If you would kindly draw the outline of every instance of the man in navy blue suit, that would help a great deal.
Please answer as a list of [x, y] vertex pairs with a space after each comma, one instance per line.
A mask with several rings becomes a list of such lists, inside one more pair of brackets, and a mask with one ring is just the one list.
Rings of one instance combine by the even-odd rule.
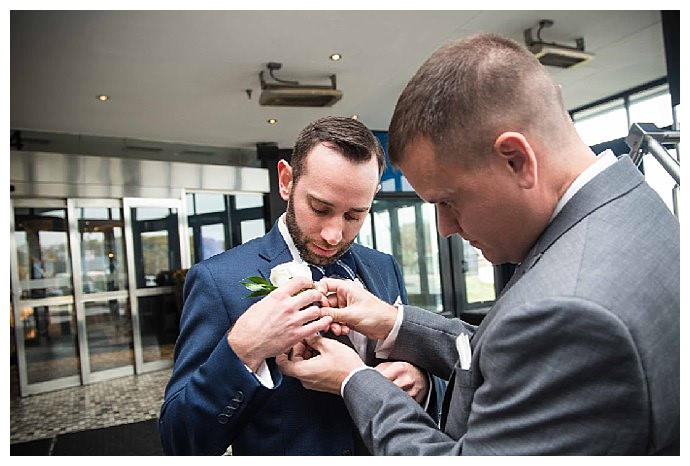
[[[408, 301], [401, 272], [393, 257], [354, 243], [376, 195], [385, 162], [383, 151], [375, 137], [363, 124], [350, 118], [326, 117], [309, 124], [298, 136], [290, 162], [282, 160], [277, 164], [280, 192], [288, 208], [266, 235], [194, 265], [186, 276], [180, 334], [176, 345], [173, 372], [165, 392], [158, 425], [165, 454], [194, 455], [220, 455], [230, 448], [233, 455], [329, 455], [368, 454], [340, 396], [304, 389], [298, 380], [282, 375], [273, 359], [307, 337], [328, 329], [331, 317], [320, 318], [317, 304], [324, 299], [307, 278], [294, 278], [262, 299], [249, 297], [241, 281], [249, 276], [269, 277], [274, 266], [292, 261], [307, 262], [319, 275], [336, 266], [339, 277], [357, 280], [369, 291], [390, 304]], [[376, 342], [352, 331], [349, 342], [366, 364], [374, 367], [436, 416], [435, 394], [428, 373], [406, 362], [377, 360]]]

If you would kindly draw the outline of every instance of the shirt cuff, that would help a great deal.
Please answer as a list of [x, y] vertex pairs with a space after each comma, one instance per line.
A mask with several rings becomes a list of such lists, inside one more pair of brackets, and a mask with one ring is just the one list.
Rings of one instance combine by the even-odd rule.
[[270, 389], [274, 389], [274, 384], [267, 364], [265, 360], [264, 360], [259, 367], [256, 373], [252, 371], [249, 367], [245, 365], [245, 368], [251, 373], [256, 376], [256, 377], [263, 386]]
[[425, 411], [427, 411], [429, 407], [432, 394], [432, 392], [434, 389], [434, 385], [432, 377], [430, 373], [426, 371], [429, 386], [426, 397], [423, 404], [422, 405]]
[[398, 303], [396, 306], [398, 310], [395, 323], [388, 336], [382, 341], [380, 339], [375, 349], [375, 354], [378, 359], [388, 359], [399, 333], [400, 328], [402, 324], [404, 308], [403, 304]]

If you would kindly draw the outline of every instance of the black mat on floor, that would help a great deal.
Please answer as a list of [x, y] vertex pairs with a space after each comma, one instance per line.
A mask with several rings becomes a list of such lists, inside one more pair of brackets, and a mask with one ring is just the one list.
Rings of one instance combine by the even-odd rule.
[[46, 438], [37, 440], [18, 443], [10, 444], [10, 456], [48, 456], [52, 439], [53, 438]]
[[54, 456], [81, 456], [85, 455], [100, 456], [130, 455], [137, 456], [163, 455], [158, 430], [158, 419], [152, 419], [145, 421], [104, 428], [58, 435], [52, 454]]
[[119, 455], [136, 456], [164, 455], [160, 442], [157, 419], [151, 419], [146, 421], [78, 432], [63, 434], [56, 437], [51, 454], [50, 446], [53, 439], [49, 438], [26, 442], [10, 444], [10, 455], [31, 455], [76, 456], [115, 456]]

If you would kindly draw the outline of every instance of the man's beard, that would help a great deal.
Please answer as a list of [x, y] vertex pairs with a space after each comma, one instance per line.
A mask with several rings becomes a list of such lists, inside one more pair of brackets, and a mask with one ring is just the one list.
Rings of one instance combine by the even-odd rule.
[[[299, 252], [303, 260], [311, 264], [322, 266], [336, 262], [353, 244], [354, 239], [347, 243], [341, 245], [336, 253], [328, 257], [320, 256], [312, 252], [308, 247], [309, 244], [314, 242], [304, 235], [298, 225], [294, 209], [294, 203], [291, 195], [286, 212], [286, 224], [295, 246]], [[330, 248], [330, 245], [324, 244], [323, 248]], [[317, 246], [321, 246], [317, 242]]]

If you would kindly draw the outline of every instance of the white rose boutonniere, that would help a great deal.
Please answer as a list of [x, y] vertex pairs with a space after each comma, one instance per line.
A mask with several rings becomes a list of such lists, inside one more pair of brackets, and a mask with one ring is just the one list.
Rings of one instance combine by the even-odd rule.
[[280, 264], [272, 269], [269, 277], [270, 281], [260, 276], [252, 276], [246, 278], [241, 282], [251, 293], [245, 297], [249, 298], [267, 295], [277, 288], [287, 283], [288, 280], [297, 277], [305, 277], [311, 279], [312, 274], [308, 264], [304, 262], [293, 261], [286, 263]]

